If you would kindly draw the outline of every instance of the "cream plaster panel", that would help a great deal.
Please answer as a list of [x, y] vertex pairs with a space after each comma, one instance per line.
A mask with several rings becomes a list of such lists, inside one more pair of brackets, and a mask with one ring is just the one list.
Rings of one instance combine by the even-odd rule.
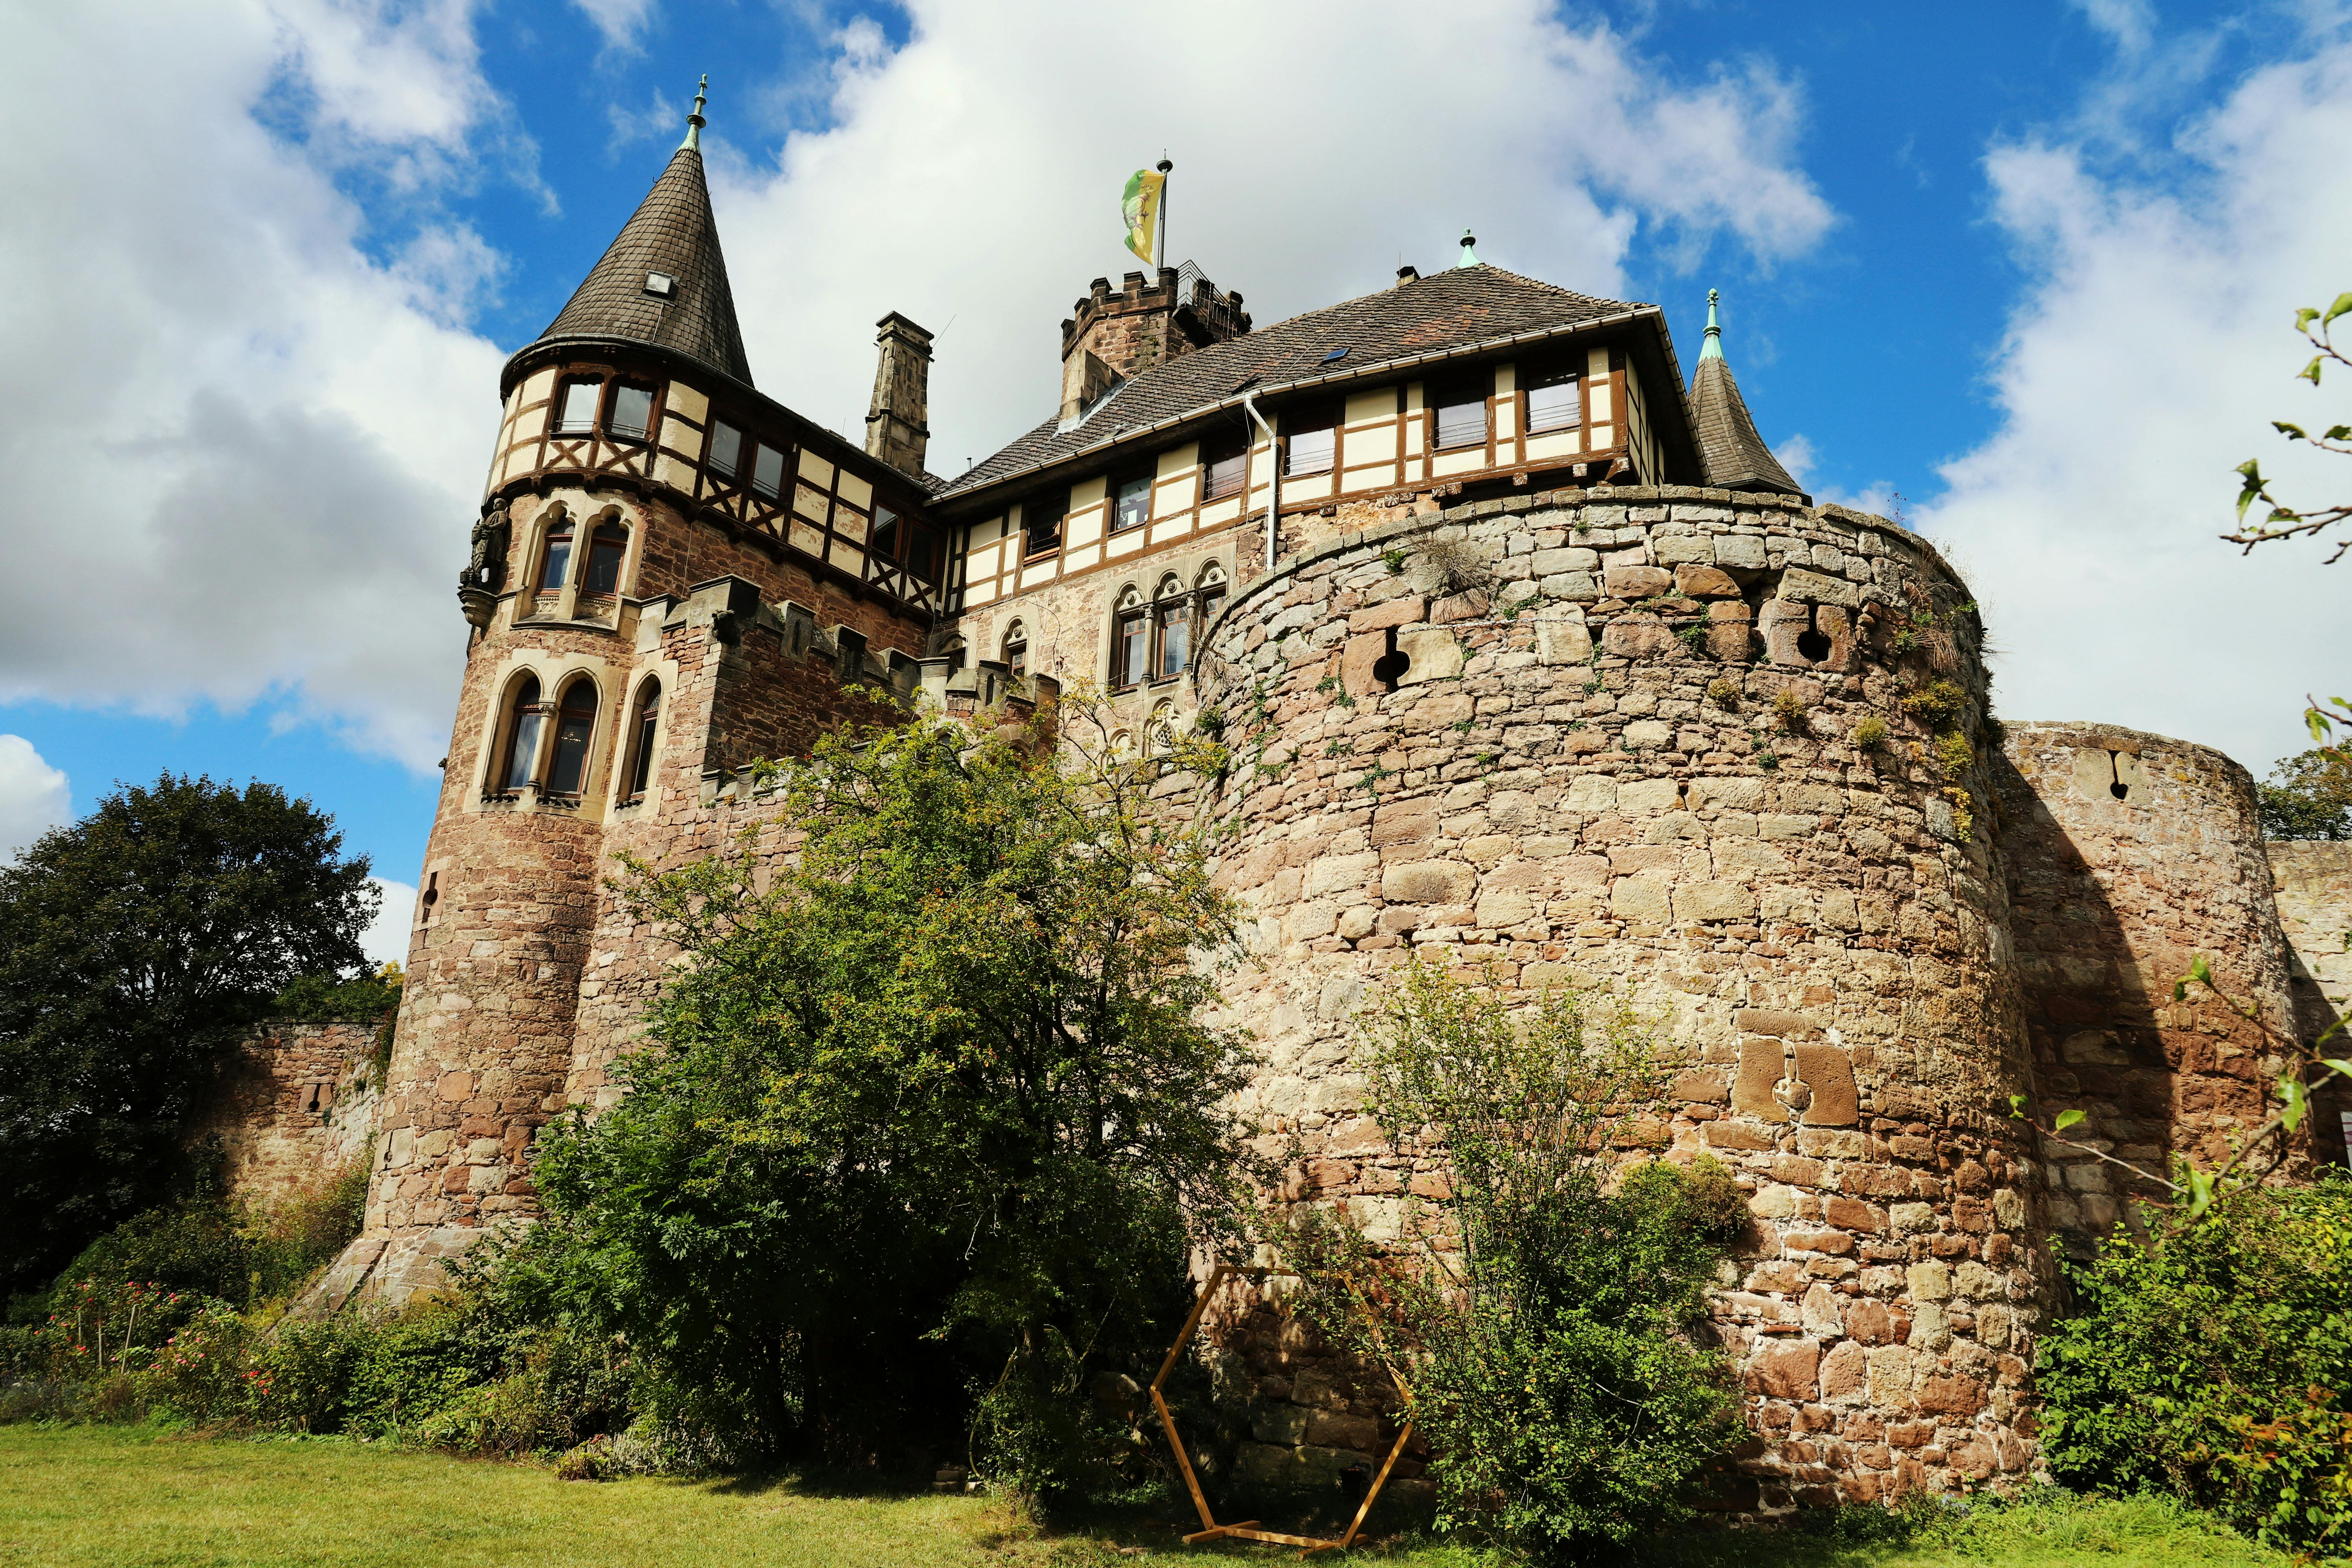
[[703, 434], [673, 414], [665, 416], [660, 439], [660, 444], [681, 453], [688, 462], [698, 461], [701, 456]]
[[1102, 537], [1105, 510], [1098, 502], [1093, 509], [1073, 511], [1066, 522], [1066, 539], [1070, 545], [1093, 543]]
[[1196, 487], [1193, 475], [1188, 471], [1174, 481], [1160, 483], [1155, 486], [1152, 505], [1152, 515], [1157, 518], [1166, 518], [1188, 513], [1192, 510]]
[[1296, 479], [1286, 479], [1283, 483], [1283, 494], [1285, 501], [1298, 501], [1327, 498], [1334, 493], [1332, 477], [1328, 472]]
[[1596, 423], [1606, 422], [1613, 419], [1612, 384], [1607, 381], [1596, 380], [1589, 384], [1589, 397], [1588, 418]]
[[788, 537], [791, 545], [822, 560], [824, 547], [824, 537], [820, 531], [797, 519], [793, 519], [790, 524]]
[[865, 543], [867, 534], [868, 518], [837, 505], [834, 510], [832, 524], [835, 532], [860, 544]]
[[970, 531], [970, 541], [975, 545], [986, 543], [1003, 539], [1009, 531], [1006, 519], [1003, 515], [981, 521], [973, 524]]
[[873, 487], [869, 481], [853, 473], [843, 470], [835, 493], [859, 508], [871, 510]]
[[1070, 512], [1074, 513], [1090, 505], [1099, 505], [1107, 499], [1108, 478], [1098, 476], [1072, 486], [1068, 505]]
[[698, 389], [683, 383], [672, 381], [665, 399], [667, 408], [698, 423], [707, 421], [709, 405], [708, 396]]
[[1496, 395], [1506, 397], [1513, 395], [1516, 392], [1516, 363], [1506, 363], [1496, 366], [1494, 373], [1494, 389]]
[[1345, 491], [1390, 487], [1395, 484], [1398, 470], [1396, 463], [1392, 461], [1387, 464], [1347, 469], [1343, 477], [1343, 488]]
[[1576, 455], [1581, 451], [1581, 430], [1571, 429], [1567, 431], [1531, 437], [1524, 443], [1528, 457], [1530, 461], [1551, 457]]
[[1428, 465], [1425, 459], [1417, 458], [1404, 463], [1403, 469], [1405, 480], [1411, 482], [1426, 479]]
[[1191, 519], [1188, 515], [1168, 522], [1155, 523], [1150, 530], [1150, 542], [1156, 546], [1181, 538], [1191, 531]]
[[835, 473], [834, 465], [819, 457], [810, 450], [803, 448], [799, 455], [798, 472], [801, 477], [810, 480], [821, 489], [830, 489]]
[[1607, 375], [1610, 371], [1608, 350], [1604, 347], [1594, 347], [1588, 352], [1588, 374], [1596, 378]]
[[1456, 452], [1438, 454], [1432, 461], [1433, 472], [1439, 476], [1444, 476], [1475, 471], [1488, 467], [1488, 458], [1484, 448], [1468, 448]]
[[849, 572], [855, 576], [862, 576], [866, 559], [864, 551], [836, 539], [830, 547], [830, 559], [832, 563]]
[[1067, 553], [1066, 564], [1069, 570], [1076, 571], [1095, 565], [1101, 553], [1099, 547], [1090, 545], [1083, 548], [1073, 548]]
[[1145, 531], [1131, 530], [1112, 538], [1106, 548], [1109, 557], [1118, 558], [1136, 553], [1143, 548], [1145, 542]]
[[1615, 435], [1613, 428], [1606, 423], [1591, 426], [1590, 431], [1591, 442], [1589, 449], [1596, 451], [1607, 449], [1614, 444]]
[[1057, 562], [1048, 559], [1036, 565], [1025, 568], [1020, 574], [1019, 586], [1024, 590], [1053, 582], [1056, 574]]
[[1213, 503], [1202, 509], [1199, 521], [1204, 529], [1232, 521], [1241, 514], [1241, 497], [1235, 496]]
[[1354, 425], [1374, 420], [1391, 421], [1397, 411], [1396, 389], [1391, 386], [1349, 395], [1347, 401], [1345, 417], [1347, 424]]
[[997, 585], [992, 579], [987, 582], [968, 584], [965, 593], [965, 602], [971, 605], [979, 605], [993, 602], [998, 596]]
[[1341, 461], [1359, 463], [1371, 459], [1393, 460], [1397, 453], [1396, 427], [1394, 419], [1385, 419], [1360, 429], [1350, 428], [1342, 433]]
[[990, 543], [969, 552], [967, 556], [967, 577], [994, 576], [999, 568], [999, 558], [1003, 550], [1003, 542], [999, 542]]
[[693, 488], [696, 471], [691, 466], [667, 455], [663, 455], [656, 461], [655, 477], [663, 484], [691, 493]]
[[1494, 428], [1498, 440], [1507, 440], [1515, 437], [1517, 407], [1515, 399], [1498, 401], [1494, 411]]
[[1188, 474], [1197, 466], [1198, 444], [1192, 443], [1174, 447], [1159, 454], [1156, 464], [1156, 474], [1158, 480], [1163, 483]]

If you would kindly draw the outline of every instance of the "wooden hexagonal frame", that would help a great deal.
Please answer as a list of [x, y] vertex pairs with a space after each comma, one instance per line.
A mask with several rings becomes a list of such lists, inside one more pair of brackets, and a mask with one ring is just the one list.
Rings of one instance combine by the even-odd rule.
[[1401, 1378], [1395, 1378], [1400, 1393], [1406, 1399], [1407, 1419], [1344, 1535], [1337, 1539], [1316, 1538], [1263, 1530], [1258, 1520], [1219, 1525], [1201, 1488], [1161, 1389], [1194, 1334], [1210, 1301], [1230, 1276], [1261, 1279], [1287, 1270], [1236, 1266], [1221, 1262], [1213, 1268], [1148, 1389], [1203, 1528], [1182, 1538], [1186, 1544], [1223, 1538], [1254, 1540], [1300, 1547], [1300, 1559], [1320, 1552], [1345, 1550], [1351, 1546], [1412, 1435], [1411, 1395]]

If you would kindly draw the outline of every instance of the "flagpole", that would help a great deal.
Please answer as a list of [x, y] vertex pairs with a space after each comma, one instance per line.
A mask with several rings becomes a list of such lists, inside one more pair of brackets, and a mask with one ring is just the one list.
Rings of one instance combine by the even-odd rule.
[[1172, 170], [1172, 163], [1164, 155], [1156, 167], [1162, 177], [1162, 184], [1159, 194], [1157, 236], [1159, 256], [1154, 269], [1165, 268], [1166, 248], [1166, 211], [1168, 204], [1167, 176]]

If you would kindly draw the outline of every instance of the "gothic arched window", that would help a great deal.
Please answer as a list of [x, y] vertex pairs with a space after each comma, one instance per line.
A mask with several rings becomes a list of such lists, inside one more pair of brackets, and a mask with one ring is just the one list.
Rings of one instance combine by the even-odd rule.
[[1212, 561], [1201, 573], [1195, 586], [1199, 605], [1196, 619], [1200, 634], [1204, 634], [1223, 609], [1227, 595], [1227, 579], [1223, 569], [1220, 563]]
[[545, 789], [548, 795], [576, 797], [582, 790], [596, 712], [596, 690], [593, 681], [583, 677], [565, 687], [556, 716], [556, 731]]
[[1016, 618], [1007, 627], [1003, 639], [1003, 658], [1013, 679], [1018, 680], [1025, 679], [1027, 667], [1028, 637], [1024, 622]]
[[568, 574], [574, 540], [574, 526], [569, 516], [559, 516], [550, 521], [545, 540], [538, 589], [542, 592], [556, 592], [563, 588]]
[[607, 521], [599, 524], [593, 531], [583, 591], [590, 595], [611, 595], [617, 592], [629, 539], [628, 529], [616, 521]]
[[1131, 689], [1143, 683], [1150, 676], [1150, 612], [1148, 605], [1138, 588], [1128, 585], [1118, 601], [1112, 657], [1112, 686], [1118, 689]]
[[515, 689], [508, 710], [504, 745], [491, 779], [494, 793], [517, 793], [530, 783], [547, 710], [541, 704], [541, 686], [536, 677], [526, 675]]
[[1183, 673], [1190, 658], [1192, 605], [1180, 580], [1172, 573], [1163, 579], [1154, 597], [1154, 679], [1168, 679]]
[[661, 692], [658, 680], [647, 680], [639, 690], [632, 727], [631, 752], [625, 777], [625, 801], [637, 801], [646, 795], [654, 770]]

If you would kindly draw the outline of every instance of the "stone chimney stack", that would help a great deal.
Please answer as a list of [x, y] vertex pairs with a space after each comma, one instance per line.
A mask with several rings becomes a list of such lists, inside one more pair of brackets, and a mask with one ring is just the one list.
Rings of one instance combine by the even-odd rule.
[[[1114, 292], [1108, 279], [1094, 279], [1088, 295], [1075, 302], [1073, 317], [1062, 324], [1065, 418], [1075, 397], [1087, 402], [1109, 383], [1130, 378], [1166, 360], [1247, 333], [1252, 326], [1239, 293], [1223, 293], [1190, 262], [1182, 268], [1160, 267], [1149, 285], [1140, 271], [1126, 273], [1122, 288]], [[1090, 360], [1101, 369], [1088, 369]]]
[[874, 393], [866, 419], [866, 452], [913, 477], [924, 470], [929, 434], [927, 416], [928, 374], [932, 355], [930, 332], [895, 310], [877, 321], [879, 355]]

